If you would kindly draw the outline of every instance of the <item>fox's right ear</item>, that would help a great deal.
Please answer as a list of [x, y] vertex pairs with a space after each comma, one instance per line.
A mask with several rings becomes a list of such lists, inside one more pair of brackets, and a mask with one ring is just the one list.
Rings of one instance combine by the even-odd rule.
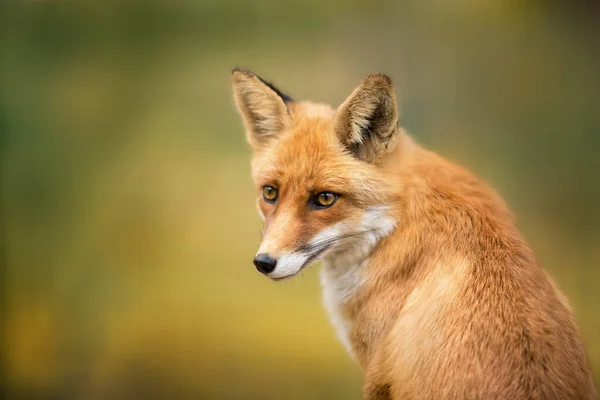
[[243, 69], [235, 68], [232, 73], [234, 96], [238, 110], [242, 117], [247, 131], [247, 139], [256, 152], [265, 147], [270, 140], [277, 138], [290, 124], [290, 116], [287, 103], [293, 101], [290, 97], [282, 93], [271, 84], [263, 80], [252, 72]]

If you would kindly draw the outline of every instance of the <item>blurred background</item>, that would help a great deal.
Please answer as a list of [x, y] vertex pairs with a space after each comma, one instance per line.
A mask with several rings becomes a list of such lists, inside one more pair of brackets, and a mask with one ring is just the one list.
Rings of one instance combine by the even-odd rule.
[[362, 374], [342, 349], [321, 305], [317, 266], [289, 282], [275, 284], [257, 273], [251, 263], [261, 235], [249, 165], [250, 152], [231, 96], [230, 71], [235, 65], [251, 69], [297, 99], [310, 99], [339, 105], [367, 73], [384, 72], [393, 77], [402, 106], [402, 123], [423, 145], [467, 166], [498, 189], [518, 217], [519, 225], [546, 268], [569, 297], [589, 351], [597, 382], [600, 377], [600, 112], [600, 9], [595, 2], [436, 0], [400, 1], [320, 0], [187, 1], [3, 1], [0, 6], [0, 172], [3, 269], [3, 390], [13, 399], [361, 399]]

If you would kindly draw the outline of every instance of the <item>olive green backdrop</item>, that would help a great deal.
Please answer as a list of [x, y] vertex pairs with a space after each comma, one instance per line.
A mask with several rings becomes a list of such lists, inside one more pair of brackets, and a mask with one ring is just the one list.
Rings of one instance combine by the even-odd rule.
[[361, 399], [361, 373], [340, 346], [321, 306], [317, 265], [290, 282], [275, 284], [257, 273], [251, 263], [261, 235], [242, 124], [233, 106], [229, 74], [233, 66], [249, 67], [293, 97], [340, 104], [367, 73], [384, 72], [393, 78], [402, 104], [403, 124], [423, 144], [470, 168], [497, 188], [517, 215], [520, 227], [548, 270], [570, 298], [589, 350], [596, 378], [600, 378], [600, 139], [600, 9], [585, 7], [582, 2], [512, 1], [318, 1], [111, 1], [5, 0], [0, 6], [0, 177], [5, 320], [2, 326], [5, 388], [13, 399]]

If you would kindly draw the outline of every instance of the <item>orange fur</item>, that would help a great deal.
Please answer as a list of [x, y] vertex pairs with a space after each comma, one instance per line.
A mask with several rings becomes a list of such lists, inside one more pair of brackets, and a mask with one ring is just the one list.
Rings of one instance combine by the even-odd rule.
[[[365, 373], [364, 398], [374, 399], [597, 399], [583, 343], [566, 300], [554, 285], [515, 226], [509, 210], [497, 194], [468, 171], [417, 145], [397, 124], [396, 100], [389, 78], [381, 75], [370, 75], [337, 111], [326, 106], [290, 101], [247, 70], [233, 70], [234, 88], [239, 109], [246, 123], [248, 139], [255, 150], [251, 168], [260, 195], [263, 185], [272, 185], [280, 191], [277, 203], [267, 203], [259, 195], [258, 206], [265, 219], [265, 235], [260, 248], [276, 256], [291, 252], [299, 258], [314, 238], [335, 228], [335, 232], [354, 233], [368, 227], [366, 233], [338, 240], [312, 261], [326, 260], [322, 271], [326, 302], [342, 339]], [[337, 203], [330, 208], [315, 210], [306, 206], [312, 195], [324, 191], [340, 194]], [[262, 126], [279, 127], [263, 136], [253, 127], [257, 120]], [[243, 98], [250, 92], [261, 93], [258, 99]], [[249, 100], [252, 104], [252, 114], [247, 113]], [[378, 228], [391, 222], [390, 229]]]

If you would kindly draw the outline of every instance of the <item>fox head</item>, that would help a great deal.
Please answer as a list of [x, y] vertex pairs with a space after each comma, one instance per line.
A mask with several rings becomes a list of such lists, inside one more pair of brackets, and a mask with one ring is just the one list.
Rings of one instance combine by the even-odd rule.
[[398, 111], [396, 98], [390, 77], [378, 74], [367, 76], [336, 111], [327, 105], [296, 101], [248, 70], [234, 69], [232, 75], [235, 102], [244, 122], [248, 141], [253, 149], [252, 172], [258, 195], [258, 211], [264, 222], [263, 238], [254, 261], [257, 269], [274, 280], [289, 278], [319, 259], [341, 260], [351, 262], [364, 259], [380, 239], [392, 231], [396, 223], [393, 207], [398, 184], [388, 167], [403, 134], [398, 125]]

